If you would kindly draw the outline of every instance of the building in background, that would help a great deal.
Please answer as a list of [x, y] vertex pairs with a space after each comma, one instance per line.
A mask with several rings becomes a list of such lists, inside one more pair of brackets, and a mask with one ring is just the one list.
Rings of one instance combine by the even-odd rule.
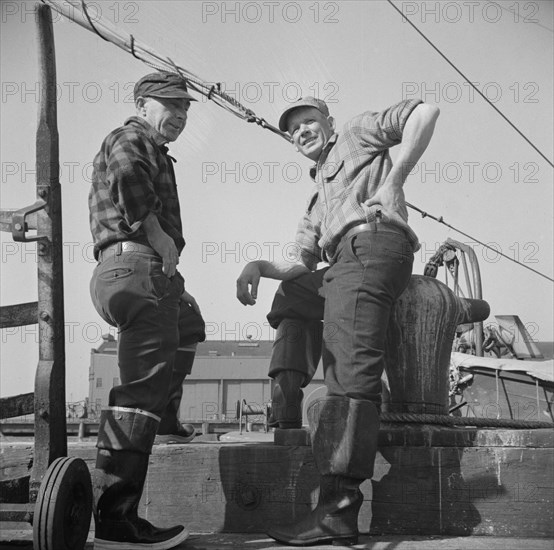
[[[181, 422], [227, 421], [236, 419], [237, 411], [237, 402], [244, 400], [248, 404], [262, 409], [271, 399], [271, 390], [272, 380], [267, 377], [273, 341], [219, 341], [211, 340], [199, 344], [192, 372], [184, 381], [180, 415]], [[119, 384], [119, 372], [117, 364], [117, 343], [112, 335], [105, 335], [100, 347], [91, 350], [91, 360], [89, 372], [89, 402], [91, 411], [89, 417], [99, 416], [101, 408], [107, 406], [109, 392], [113, 386]], [[312, 400], [325, 394], [321, 364], [314, 378], [304, 391], [304, 420], [306, 423], [306, 408]]]

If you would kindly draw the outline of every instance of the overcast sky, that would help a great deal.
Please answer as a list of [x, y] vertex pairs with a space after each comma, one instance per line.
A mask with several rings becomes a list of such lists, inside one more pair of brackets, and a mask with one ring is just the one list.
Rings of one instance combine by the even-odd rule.
[[[254, 112], [275, 125], [281, 110], [300, 95], [317, 95], [327, 101], [339, 127], [351, 117], [365, 110], [379, 110], [402, 99], [418, 97], [441, 108], [434, 139], [404, 188], [408, 201], [552, 278], [553, 274], [552, 167], [487, 104], [384, 0], [275, 2], [117, 1], [92, 2], [93, 17], [101, 15], [149, 46], [207, 80], [217, 82]], [[286, 256], [310, 189], [309, 164], [286, 141], [257, 126], [242, 121], [202, 99], [192, 107], [186, 132], [169, 148], [178, 161], [176, 167], [187, 245], [179, 263], [188, 289], [200, 303], [211, 339], [273, 338], [265, 318], [277, 283], [262, 281], [257, 306], [245, 308], [235, 299], [235, 281], [246, 260]], [[55, 14], [54, 25], [59, 94], [58, 115], [63, 200], [65, 303], [68, 401], [82, 400], [88, 393], [90, 350], [100, 344], [100, 335], [113, 330], [100, 320], [91, 304], [88, 287], [93, 265], [87, 201], [92, 160], [106, 134], [135, 112], [131, 99], [132, 84], [150, 69], [108, 42]], [[553, 138], [553, 5], [552, 1], [394, 2], [552, 162]], [[37, 49], [33, 2], [1, 1], [1, 207], [22, 207], [35, 201], [34, 155], [38, 100]], [[518, 314], [538, 341], [553, 341], [552, 282], [473, 243], [480, 262], [484, 293], [494, 315]], [[38, 354], [36, 326], [2, 331], [0, 395], [32, 391]], [[1, 301], [2, 305], [36, 300], [35, 247], [11, 242], [10, 234], [2, 234]], [[413, 271], [418, 274], [440, 243], [449, 237], [468, 243], [468, 239], [412, 211], [410, 222], [422, 242]]]

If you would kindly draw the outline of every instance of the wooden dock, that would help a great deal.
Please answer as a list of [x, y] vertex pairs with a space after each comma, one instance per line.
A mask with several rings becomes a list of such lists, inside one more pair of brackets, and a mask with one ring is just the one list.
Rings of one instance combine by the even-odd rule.
[[[362, 533], [378, 536], [425, 537], [510, 537], [552, 540], [554, 536], [554, 429], [525, 430], [449, 428], [426, 425], [384, 425], [380, 432], [380, 448], [376, 461], [374, 478], [361, 486], [365, 499], [360, 515], [359, 526]], [[184, 445], [155, 445], [141, 506], [143, 515], [155, 524], [166, 525], [183, 522], [192, 533], [240, 533], [244, 536], [264, 532], [270, 523], [288, 522], [308, 512], [317, 499], [318, 478], [311, 451], [296, 434], [295, 444], [286, 444], [281, 435], [282, 446], [267, 442], [224, 443], [199, 437], [195, 442]], [[27, 475], [32, 456], [32, 443], [6, 441], [2, 443], [2, 478]], [[69, 455], [83, 458], [91, 469], [95, 465], [95, 438], [88, 441], [69, 443]]]

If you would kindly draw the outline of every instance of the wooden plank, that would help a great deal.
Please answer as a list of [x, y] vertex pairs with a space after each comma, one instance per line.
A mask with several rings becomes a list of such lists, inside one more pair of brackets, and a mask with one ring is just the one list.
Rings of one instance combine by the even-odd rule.
[[26, 475], [26, 476], [0, 481], [0, 503], [28, 503], [29, 499], [29, 483], [30, 475]]
[[10, 397], [0, 398], [0, 419], [11, 418], [33, 413], [34, 409], [34, 393], [28, 393]]
[[26, 522], [31, 523], [34, 511], [34, 504], [8, 504], [0, 503], [0, 521], [5, 522]]
[[0, 307], [0, 329], [35, 324], [38, 322], [38, 302], [29, 302], [27, 303], [18, 304]]

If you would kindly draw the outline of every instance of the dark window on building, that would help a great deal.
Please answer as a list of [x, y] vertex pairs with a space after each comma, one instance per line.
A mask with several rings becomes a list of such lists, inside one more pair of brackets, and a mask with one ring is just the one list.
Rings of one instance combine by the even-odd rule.
[[102, 378], [97, 378], [96, 381], [96, 386], [97, 388], [101, 388], [102, 386]]

